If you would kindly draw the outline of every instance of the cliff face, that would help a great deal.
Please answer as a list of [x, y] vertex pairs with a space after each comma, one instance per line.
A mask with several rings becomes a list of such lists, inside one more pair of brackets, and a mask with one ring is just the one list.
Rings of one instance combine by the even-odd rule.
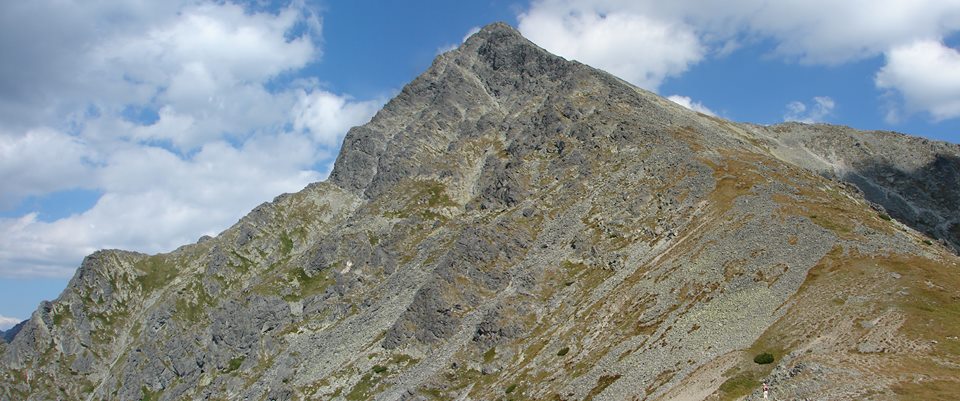
[[[957, 256], [960, 154], [958, 146], [892, 134], [820, 125], [754, 126], [700, 115], [598, 70], [545, 53], [504, 24], [493, 24], [469, 39], [461, 48], [442, 55], [367, 124], [350, 130], [329, 180], [260, 206], [222, 234], [159, 256], [104, 250], [87, 257], [59, 299], [42, 305], [2, 353], [0, 398], [9, 399], [501, 399], [727, 399], [758, 396], [759, 381], [767, 380], [779, 398], [845, 399], [915, 397], [932, 399], [960, 391], [960, 260]], [[754, 355], [772, 353], [773, 364], [755, 364]]]

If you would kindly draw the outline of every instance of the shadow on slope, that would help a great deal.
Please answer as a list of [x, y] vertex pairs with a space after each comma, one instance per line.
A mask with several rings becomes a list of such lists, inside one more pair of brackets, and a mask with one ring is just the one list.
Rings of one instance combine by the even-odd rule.
[[844, 175], [843, 179], [857, 186], [863, 193], [866, 199], [884, 207], [891, 217], [909, 226], [934, 238], [945, 241], [955, 252], [960, 253], [960, 158], [952, 155], [937, 154], [933, 160], [921, 168], [913, 171], [906, 171], [882, 160], [874, 159], [863, 163]]

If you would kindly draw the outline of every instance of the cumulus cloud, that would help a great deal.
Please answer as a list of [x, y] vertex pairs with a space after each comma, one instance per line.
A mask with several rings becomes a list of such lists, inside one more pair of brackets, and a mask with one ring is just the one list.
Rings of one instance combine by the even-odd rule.
[[820, 65], [835, 65], [887, 54], [888, 65], [877, 81], [879, 86], [903, 93], [908, 109], [927, 110], [938, 120], [955, 116], [953, 101], [934, 91], [923, 89], [925, 77], [903, 57], [913, 45], [913, 51], [921, 51], [937, 66], [934, 76], [944, 76], [953, 62], [944, 47], [917, 50], [914, 41], [947, 36], [960, 30], [960, 0], [853, 0], [841, 2], [826, 0], [740, 0], [721, 2], [707, 2], [696, 0], [659, 1], [653, 0], [537, 0], [518, 14], [519, 30], [542, 47], [568, 58], [572, 58], [605, 70], [641, 87], [656, 90], [664, 80], [680, 75], [708, 57], [723, 57], [750, 43], [770, 43], [773, 47], [771, 55], [789, 61]]
[[196, 240], [202, 234], [214, 235], [260, 203], [281, 193], [297, 190], [324, 177], [309, 168], [317, 157], [315, 147], [308, 136], [286, 133], [252, 138], [238, 148], [223, 141], [207, 143], [192, 157], [184, 159], [164, 148], [148, 146], [134, 146], [114, 152], [99, 171], [98, 182], [105, 193], [89, 211], [51, 222], [39, 221], [34, 214], [12, 219], [0, 219], [0, 261], [0, 276], [68, 276], [76, 268], [65, 261], [78, 261], [85, 255], [99, 248], [120, 248], [151, 252], [165, 251]]
[[357, 101], [325, 91], [317, 89], [309, 92], [302, 90], [297, 94], [298, 100], [293, 109], [293, 125], [295, 130], [308, 133], [318, 142], [328, 146], [332, 146], [342, 142], [343, 136], [350, 127], [365, 123], [381, 106], [384, 102], [383, 100]]
[[[895, 47], [886, 54], [886, 63], [875, 76], [875, 84], [880, 88], [898, 93], [902, 96], [906, 113], [926, 112], [936, 121], [953, 118], [960, 116], [960, 52], [946, 46], [938, 40], [920, 40], [904, 45]], [[894, 122], [899, 119], [902, 113], [898, 104], [892, 104], [887, 116], [888, 121]]]
[[0, 134], [0, 176], [5, 177], [0, 182], [0, 208], [8, 208], [14, 206], [23, 197], [36, 195], [78, 187], [90, 182], [91, 170], [89, 159], [92, 154], [82, 139], [61, 133], [48, 128], [41, 128], [27, 130], [23, 135]]
[[823, 122], [825, 118], [831, 115], [836, 105], [834, 100], [829, 97], [824, 96], [820, 97], [813, 97], [813, 101], [809, 107], [805, 103], [798, 101], [792, 101], [786, 105], [787, 112], [784, 116], [784, 121], [793, 121], [807, 123], [816, 123]]
[[[325, 178], [337, 147], [350, 126], [367, 122], [384, 100], [361, 100], [321, 89], [320, 81], [297, 78], [297, 73], [320, 58], [320, 18], [299, 1], [269, 12], [229, 2], [191, 1], [74, 4], [51, 1], [5, 2], [0, 7], [0, 106], [0, 172], [5, 178], [0, 185], [0, 207], [9, 208], [28, 196], [39, 196], [66, 189], [93, 189], [102, 194], [91, 209], [53, 221], [41, 221], [36, 213], [0, 219], [0, 277], [69, 277], [84, 255], [100, 248], [118, 248], [149, 252], [167, 251], [206, 234], [217, 234], [261, 202]], [[54, 25], [63, 29], [40, 29]]]
[[[772, 2], [759, 0], [736, 1], [720, 18], [737, 21], [747, 32], [775, 39], [778, 53], [799, 58], [802, 62], [820, 64], [837, 64], [875, 56], [906, 40], [943, 34], [960, 28], [960, 0], [924, 0], [912, 1], [890, 0], [856, 0], [837, 2], [827, 0], [781, 1]], [[718, 16], [700, 18], [714, 19]]]
[[8, 317], [0, 315], [0, 330], [7, 330], [11, 328], [22, 321], [21, 319]]
[[704, 57], [704, 49], [692, 28], [679, 21], [667, 21], [629, 12], [605, 12], [601, 9], [589, 7], [575, 7], [565, 2], [538, 2], [528, 11], [519, 16], [519, 30], [529, 39], [548, 50], [566, 58], [580, 61], [612, 73], [638, 86], [655, 91], [666, 77], [679, 75]]
[[685, 96], [677, 95], [672, 95], [667, 97], [667, 99], [684, 107], [691, 110], [711, 116], [716, 116], [717, 114], [707, 107], [700, 102], [694, 101], [689, 97]]

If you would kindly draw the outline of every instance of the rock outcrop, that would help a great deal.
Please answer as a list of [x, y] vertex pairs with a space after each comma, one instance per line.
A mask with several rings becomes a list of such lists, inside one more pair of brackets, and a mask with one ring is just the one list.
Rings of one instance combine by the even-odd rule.
[[[771, 383], [776, 399], [936, 398], [960, 390], [960, 277], [958, 199], [960, 147], [896, 134], [822, 125], [787, 124], [768, 127], [735, 123], [693, 112], [598, 70], [547, 53], [504, 24], [490, 24], [458, 48], [443, 54], [366, 125], [350, 129], [329, 179], [262, 205], [221, 234], [158, 256], [107, 249], [87, 257], [60, 298], [42, 304], [9, 345], [0, 349], [0, 399], [208, 399], [459, 400], [520, 399], [582, 400], [758, 398], [760, 381]], [[759, 353], [772, 353], [773, 364], [754, 363]]]

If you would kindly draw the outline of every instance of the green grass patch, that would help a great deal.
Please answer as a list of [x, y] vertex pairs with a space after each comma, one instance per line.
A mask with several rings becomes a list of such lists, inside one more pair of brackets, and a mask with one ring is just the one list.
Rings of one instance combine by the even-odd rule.
[[59, 309], [52, 314], [53, 322], [55, 326], [61, 326], [68, 317], [68, 313], [64, 310], [59, 310]]
[[381, 374], [385, 373], [388, 369], [386, 366], [379, 365], [375, 365], [371, 368], [374, 373]]
[[483, 355], [483, 360], [485, 364], [489, 364], [489, 363], [493, 362], [496, 357], [496, 349], [495, 347], [491, 347], [490, 349], [486, 351]]
[[190, 297], [183, 293], [176, 301], [175, 317], [180, 317], [183, 321], [194, 323], [203, 321], [206, 317], [206, 313], [209, 308], [215, 305], [213, 298], [209, 296], [199, 280], [190, 284], [184, 291], [194, 294]]
[[366, 373], [357, 384], [353, 387], [349, 393], [345, 396], [346, 400], [354, 401], [367, 400], [372, 398], [372, 393], [379, 381], [379, 377], [375, 377], [370, 373]]
[[335, 280], [329, 277], [328, 271], [326, 270], [318, 272], [312, 276], [310, 276], [302, 269], [296, 269], [297, 278], [300, 284], [302, 295], [305, 296], [319, 294], [325, 291], [330, 285], [334, 284]]
[[239, 369], [245, 360], [247, 356], [239, 356], [231, 359], [228, 363], [223, 373], [230, 373], [235, 371]]
[[566, 346], [562, 348], [557, 352], [557, 356], [562, 356], [560, 357], [567, 355], [570, 350], [568, 346], [567, 348]]
[[244, 273], [248, 272], [256, 265], [253, 261], [246, 257], [240, 254], [236, 250], [231, 253], [241, 261], [239, 265], [230, 264], [233, 268], [238, 270]]
[[413, 365], [419, 362], [419, 359], [418, 359], [406, 354], [396, 354], [391, 357], [391, 362], [395, 364], [404, 365]]
[[517, 384], [512, 384], [507, 387], [506, 386], [505, 393], [508, 394], [509, 394], [515, 391], [517, 387]]
[[743, 372], [732, 377], [719, 386], [719, 390], [723, 392], [721, 399], [724, 400], [733, 400], [741, 398], [749, 394], [755, 389], [762, 385], [759, 380], [761, 376], [757, 372], [751, 371]]
[[178, 272], [177, 266], [173, 262], [168, 260], [165, 256], [159, 255], [155, 255], [147, 258], [136, 264], [136, 268], [145, 274], [138, 276], [136, 280], [141, 286], [143, 292], [147, 293], [152, 292], [169, 284], [176, 276]]
[[289, 255], [292, 250], [294, 245], [292, 240], [286, 232], [282, 232], [280, 236], [280, 251], [282, 255]]

